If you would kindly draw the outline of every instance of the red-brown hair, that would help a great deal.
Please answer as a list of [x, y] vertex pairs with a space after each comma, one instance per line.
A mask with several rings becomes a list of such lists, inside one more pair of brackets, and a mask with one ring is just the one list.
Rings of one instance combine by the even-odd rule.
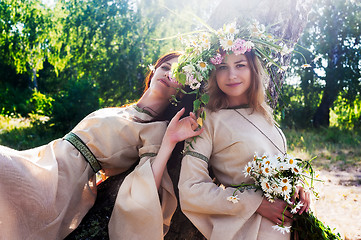
[[[169, 52], [160, 57], [156, 62], [154, 66], [154, 69], [156, 69], [161, 66], [164, 62], [166, 62], [174, 58], [180, 57], [179, 56], [183, 53], [179, 51], [172, 51], [170, 52]], [[154, 74], [155, 73], [151, 70], [148, 70], [147, 75], [144, 82], [145, 88], [144, 86], [144, 90], [143, 94], [149, 88], [151, 80]]]

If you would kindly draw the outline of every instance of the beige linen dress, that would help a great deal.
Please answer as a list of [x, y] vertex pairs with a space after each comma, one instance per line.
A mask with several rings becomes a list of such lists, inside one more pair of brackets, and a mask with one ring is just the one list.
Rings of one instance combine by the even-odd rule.
[[[285, 139], [282, 132], [264, 118], [262, 114], [253, 111], [249, 108], [241, 108], [239, 109], [223, 109], [216, 112], [207, 111], [206, 119], [204, 123], [204, 132], [193, 143], [194, 149], [190, 148], [183, 158], [179, 183], [180, 203], [183, 212], [203, 234], [207, 239], [218, 240], [257, 240], [290, 239], [290, 234], [284, 234], [272, 229], [273, 223], [256, 212], [263, 198], [261, 192], [253, 189], [245, 189], [236, 193], [240, 199], [238, 203], [232, 203], [226, 199], [233, 194], [236, 189], [230, 186], [245, 183], [252, 183], [251, 179], [245, 177], [243, 171], [247, 163], [252, 160], [255, 153], [262, 154], [267, 153], [271, 155], [280, 153], [271, 141], [284, 153], [286, 146]], [[209, 174], [209, 167], [212, 169], [217, 181], [225, 186], [215, 184]]]
[[[67, 141], [62, 139], [57, 139], [44, 146], [24, 151], [18, 151], [1, 146], [0, 153], [0, 239], [62, 239], [78, 226], [83, 217], [92, 206], [96, 197], [95, 173], [77, 149]], [[142, 163], [149, 162], [157, 152], [166, 128], [166, 122], [158, 122], [144, 123], [135, 121], [133, 117], [145, 121], [152, 120], [151, 116], [132, 105], [127, 107], [102, 109], [90, 114], [84, 119], [72, 130], [87, 146], [96, 157], [104, 171], [109, 176], [121, 173], [127, 170], [141, 158]], [[144, 198], [154, 199], [154, 189], [148, 189], [142, 193]], [[146, 184], [149, 176], [134, 176]], [[148, 211], [155, 211], [160, 209], [151, 209]]]

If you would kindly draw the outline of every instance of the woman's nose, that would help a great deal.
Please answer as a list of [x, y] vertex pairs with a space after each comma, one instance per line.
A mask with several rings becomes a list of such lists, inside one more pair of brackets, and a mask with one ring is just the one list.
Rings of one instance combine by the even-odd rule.
[[232, 80], [237, 78], [237, 75], [235, 70], [231, 69], [229, 71], [229, 79], [231, 79]]

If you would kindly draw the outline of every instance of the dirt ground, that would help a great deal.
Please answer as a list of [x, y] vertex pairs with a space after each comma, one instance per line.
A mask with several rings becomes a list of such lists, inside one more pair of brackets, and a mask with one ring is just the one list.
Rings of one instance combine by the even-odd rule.
[[313, 201], [312, 210], [317, 217], [326, 225], [330, 226], [331, 229], [335, 228], [335, 232], [339, 232], [344, 240], [361, 240], [361, 169], [352, 169], [347, 171], [333, 170], [322, 170], [319, 172], [320, 178], [324, 182], [319, 182], [315, 185], [316, 189], [319, 193], [319, 200]]

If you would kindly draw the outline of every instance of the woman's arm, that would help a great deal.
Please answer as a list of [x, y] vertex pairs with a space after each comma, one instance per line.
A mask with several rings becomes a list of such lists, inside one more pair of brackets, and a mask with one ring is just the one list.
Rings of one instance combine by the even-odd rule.
[[164, 136], [158, 153], [152, 164], [152, 169], [154, 176], [156, 185], [159, 190], [159, 188], [164, 170], [174, 148], [177, 143], [186, 139], [192, 137], [199, 135], [204, 129], [196, 130], [198, 126], [195, 114], [191, 112], [189, 116], [180, 120], [180, 118], [183, 114], [185, 110], [183, 108], [173, 117], [168, 126]]

